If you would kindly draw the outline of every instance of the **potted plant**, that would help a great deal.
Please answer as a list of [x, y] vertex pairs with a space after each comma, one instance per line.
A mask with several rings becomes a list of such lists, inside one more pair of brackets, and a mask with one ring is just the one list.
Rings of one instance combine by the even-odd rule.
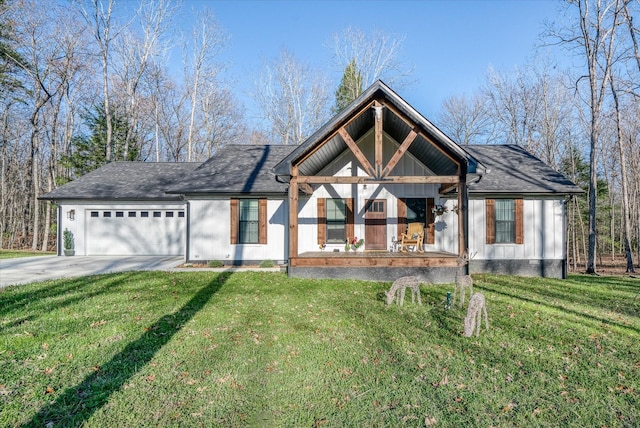
[[448, 212], [448, 208], [443, 204], [436, 204], [432, 209], [432, 213], [433, 213], [437, 216], [442, 216], [443, 214]]
[[74, 249], [74, 240], [73, 233], [66, 228], [65, 228], [63, 232], [63, 247], [64, 255], [67, 256], [73, 256], [75, 252]]
[[364, 239], [359, 239], [356, 237], [354, 237], [351, 244], [351, 248], [353, 251], [357, 251], [359, 248], [363, 247], [364, 243]]

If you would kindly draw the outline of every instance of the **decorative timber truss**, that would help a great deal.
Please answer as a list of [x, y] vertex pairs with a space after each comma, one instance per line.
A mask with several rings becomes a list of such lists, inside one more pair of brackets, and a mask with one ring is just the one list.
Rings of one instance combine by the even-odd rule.
[[[444, 194], [457, 188], [458, 224], [458, 245], [460, 256], [466, 249], [467, 213], [467, 193], [466, 178], [470, 163], [475, 162], [453, 142], [381, 82], [377, 82], [348, 107], [298, 148], [276, 168], [276, 174], [289, 176], [289, 261], [295, 265], [298, 254], [298, 226], [299, 192], [313, 194], [313, 185], [336, 184], [441, 184], [440, 193]], [[324, 146], [334, 144], [349, 149], [366, 175], [341, 176], [337, 175], [318, 175], [319, 168], [306, 167], [307, 163], [318, 162], [318, 158], [327, 159], [327, 153], [321, 153]], [[400, 161], [415, 144], [428, 147], [428, 151], [418, 148], [413, 152], [422, 154], [422, 162], [430, 169], [430, 158], [448, 167], [440, 169], [447, 172], [433, 175], [391, 175]], [[372, 115], [373, 125], [366, 123], [369, 131], [373, 126], [374, 150], [373, 164], [356, 143], [358, 137], [353, 136], [349, 129], [357, 129], [364, 115]], [[395, 139], [399, 145], [391, 157], [386, 162], [383, 155], [383, 143], [385, 136], [384, 124], [385, 116], [394, 122], [390, 127], [403, 129], [401, 138]], [[439, 264], [449, 266], [448, 262]]]

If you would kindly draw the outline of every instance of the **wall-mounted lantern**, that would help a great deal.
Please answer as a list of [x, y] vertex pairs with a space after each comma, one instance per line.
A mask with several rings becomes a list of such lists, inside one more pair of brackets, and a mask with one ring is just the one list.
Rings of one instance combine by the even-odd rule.
[[75, 219], [75, 210], [69, 210], [67, 213], [67, 217], [70, 221], [74, 221]]

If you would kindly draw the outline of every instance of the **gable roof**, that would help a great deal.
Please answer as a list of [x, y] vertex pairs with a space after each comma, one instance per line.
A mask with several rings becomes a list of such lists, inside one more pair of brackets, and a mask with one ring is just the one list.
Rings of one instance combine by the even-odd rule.
[[344, 127], [355, 142], [374, 126], [374, 114], [365, 114], [366, 109], [375, 101], [383, 101], [383, 121], [384, 131], [397, 141], [402, 142], [412, 129], [416, 128], [419, 134], [414, 143], [410, 145], [408, 151], [438, 175], [457, 175], [457, 167], [451, 159], [469, 166], [470, 172], [474, 172], [478, 162], [379, 79], [345, 108], [305, 141], [274, 167], [275, 174], [281, 176], [291, 175], [291, 167], [298, 164], [300, 175], [314, 175], [348, 147], [341, 136], [336, 133], [339, 128]]
[[521, 194], [550, 194], [567, 195], [585, 193], [571, 181], [520, 146], [514, 145], [465, 145], [464, 149], [486, 166], [487, 170], [477, 183], [469, 183], [469, 194], [502, 194], [506, 195]]
[[97, 169], [40, 197], [45, 200], [68, 200], [72, 199], [103, 200], [148, 200], [167, 201], [180, 199], [179, 195], [170, 195], [166, 193], [167, 189], [196, 168], [201, 163], [172, 163], [138, 162], [112, 162]]
[[271, 145], [236, 145], [230, 144], [221, 148], [208, 160], [179, 182], [169, 188], [167, 193], [190, 194], [283, 194], [287, 192], [288, 184], [277, 181], [272, 169], [278, 162], [289, 154], [297, 146]]

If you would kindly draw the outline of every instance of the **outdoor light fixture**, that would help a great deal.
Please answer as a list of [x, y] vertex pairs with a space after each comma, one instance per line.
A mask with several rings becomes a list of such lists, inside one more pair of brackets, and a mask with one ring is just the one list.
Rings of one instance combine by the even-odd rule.
[[67, 213], [67, 217], [70, 221], [74, 221], [75, 219], [75, 210], [69, 210]]

